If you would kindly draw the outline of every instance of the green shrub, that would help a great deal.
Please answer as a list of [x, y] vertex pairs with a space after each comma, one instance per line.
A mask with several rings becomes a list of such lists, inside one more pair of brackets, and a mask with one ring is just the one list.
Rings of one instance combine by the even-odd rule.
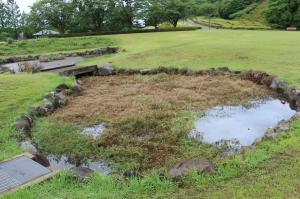
[[106, 31], [98, 32], [80, 33], [74, 33], [66, 34], [54, 35], [50, 37], [78, 37], [89, 36], [106, 35], [123, 34], [142, 33], [160, 32], [164, 32], [181, 31], [191, 31], [199, 29], [202, 29], [199, 27], [179, 27], [175, 28], [171, 27], [173, 28], [154, 29], [142, 29], [123, 31]]
[[230, 15], [231, 15], [240, 11], [244, 9], [249, 5], [256, 2], [255, 0], [224, 0], [220, 3], [219, 12], [220, 17], [226, 19], [230, 19]]
[[10, 38], [7, 39], [7, 44], [11, 45], [12, 43], [13, 45], [14, 40]]
[[0, 32], [0, 41], [5, 41], [9, 38], [9, 34], [5, 32]]
[[256, 8], [259, 4], [258, 3], [254, 3], [248, 6], [244, 9], [237, 12], [228, 16], [230, 17], [228, 18], [233, 19], [239, 17], [240, 17], [247, 14]]

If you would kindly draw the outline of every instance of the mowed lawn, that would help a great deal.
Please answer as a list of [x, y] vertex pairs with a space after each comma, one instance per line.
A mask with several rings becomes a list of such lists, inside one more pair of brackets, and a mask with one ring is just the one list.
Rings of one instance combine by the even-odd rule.
[[[276, 139], [271, 141], [266, 140], [257, 146], [255, 152], [248, 152], [244, 155], [230, 158], [220, 165], [215, 175], [205, 175], [193, 173], [181, 181], [174, 181], [167, 177], [163, 177], [154, 171], [148, 174], [142, 179], [125, 179], [120, 176], [103, 176], [95, 174], [89, 183], [82, 183], [70, 178], [63, 172], [49, 181], [31, 187], [3, 197], [6, 198], [119, 198], [238, 198], [300, 198], [300, 121], [296, 121], [290, 131], [282, 134]], [[122, 50], [119, 54], [97, 58], [91, 58], [80, 65], [100, 64], [110, 62], [119, 67], [146, 68], [161, 66], [168, 66], [187, 67], [195, 69], [223, 66], [227, 66], [232, 69], [243, 70], [253, 69], [266, 71], [276, 75], [300, 89], [300, 33], [296, 32], [272, 31], [244, 31], [215, 30], [211, 31], [200, 31], [142, 34], [103, 36], [118, 41]], [[40, 103], [43, 93], [54, 88], [60, 82], [69, 81], [53, 75], [24, 75], [16, 76], [0, 75], [0, 133], [0, 160], [21, 152], [16, 142], [9, 137], [10, 125], [16, 117], [26, 110], [33, 104]]]
[[200, 30], [196, 31], [141, 34], [136, 34], [105, 36], [117, 40], [123, 51], [116, 55], [90, 59], [80, 64], [82, 65], [101, 64], [101, 63], [112, 62], [115, 66], [122, 67], [144, 68], [162, 66], [189, 67], [187, 68], [197, 69], [213, 67], [227, 66], [232, 69], [245, 70], [250, 69], [261, 70], [278, 75], [283, 79], [294, 85], [300, 85], [300, 32], [272, 31], [257, 31], [235, 30]]
[[13, 156], [21, 153], [22, 151], [19, 147], [17, 141], [11, 137], [13, 130], [12, 125], [22, 114], [27, 113], [31, 106], [36, 105], [41, 103], [43, 99], [43, 95], [47, 92], [51, 91], [57, 86], [61, 83], [66, 83], [71, 84], [72, 80], [68, 78], [60, 77], [56, 75], [52, 74], [38, 74], [34, 75], [24, 74], [18, 75], [0, 75], [0, 161]]

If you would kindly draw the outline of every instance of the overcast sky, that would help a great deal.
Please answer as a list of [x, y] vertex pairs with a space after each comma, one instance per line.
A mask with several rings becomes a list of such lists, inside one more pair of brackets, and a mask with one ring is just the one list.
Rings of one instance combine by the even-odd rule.
[[25, 11], [26, 12], [28, 13], [30, 9], [28, 6], [30, 6], [37, 0], [16, 0], [16, 1], [20, 8], [21, 12]]

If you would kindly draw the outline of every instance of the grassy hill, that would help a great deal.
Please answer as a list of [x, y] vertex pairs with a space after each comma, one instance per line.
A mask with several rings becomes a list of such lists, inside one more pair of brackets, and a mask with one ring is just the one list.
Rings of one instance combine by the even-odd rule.
[[259, 22], [259, 23], [267, 25], [268, 24], [264, 15], [264, 13], [266, 10], [268, 6], [268, 0], [262, 0], [256, 8], [257, 9], [255, 9], [249, 13], [239, 18], [239, 19], [253, 21]]
[[[257, 7], [253, 10], [250, 11], [250, 12], [238, 17], [236, 17], [233, 19], [228, 20], [230, 19], [215, 18], [211, 19], [211, 25], [218, 28], [231, 29], [238, 29], [259, 30], [266, 30], [271, 29], [271, 28], [266, 19], [264, 15], [264, 13], [268, 6], [268, 1], [266, 0], [262, 0], [262, 1], [258, 3]], [[197, 17], [194, 21], [199, 23], [200, 24], [209, 25], [209, 21], [207, 18], [203, 17]]]

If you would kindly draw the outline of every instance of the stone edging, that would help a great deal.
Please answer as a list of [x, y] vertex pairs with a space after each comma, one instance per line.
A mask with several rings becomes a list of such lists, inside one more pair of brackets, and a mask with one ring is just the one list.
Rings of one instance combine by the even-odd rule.
[[[71, 57], [82, 56], [84, 57], [89, 56], [101, 56], [107, 54], [113, 54], [118, 52], [119, 48], [117, 47], [108, 47], [106, 48], [100, 48], [93, 50], [89, 50], [78, 52], [64, 52], [56, 54], [55, 53], [53, 54], [50, 53], [49, 55], [59, 55], [67, 57]], [[2, 59], [0, 57], [0, 65], [5, 64], [17, 62], [27, 61], [31, 61], [38, 60], [44, 56], [48, 56], [46, 55], [38, 55], [32, 56], [30, 55], [28, 56], [10, 57]]]
[[[114, 68], [107, 64], [98, 67], [98, 72], [91, 76], [101, 76], [124, 75], [132, 75], [136, 74], [145, 75], [153, 75], [162, 73], [169, 74], [175, 74], [188, 76], [207, 75], [219, 75], [239, 77], [242, 79], [251, 81], [259, 85], [263, 85], [276, 92], [285, 100], [290, 103], [292, 109], [296, 110], [297, 114], [289, 120], [280, 122], [278, 126], [268, 130], [263, 138], [256, 140], [254, 146], [265, 138], [269, 139], [273, 139], [281, 132], [289, 130], [290, 125], [296, 120], [300, 118], [300, 91], [294, 88], [289, 87], [287, 83], [280, 81], [277, 77], [264, 72], [256, 71], [230, 71], [227, 67], [217, 68], [213, 68], [206, 70], [193, 71], [189, 69], [184, 69], [161, 67], [153, 69], [130, 69]], [[14, 125], [14, 127], [17, 131], [22, 132], [22, 139], [31, 138], [31, 129], [34, 123], [34, 118], [47, 116], [53, 113], [57, 109], [66, 105], [67, 103], [67, 96], [71, 95], [78, 96], [82, 94], [83, 89], [80, 80], [76, 80], [72, 88], [64, 84], [59, 85], [53, 92], [47, 93], [44, 97], [44, 105], [32, 107], [28, 114], [23, 115]], [[49, 164], [48, 160], [43, 156], [41, 152], [38, 152], [35, 156], [37, 161], [44, 165]], [[244, 152], [245, 148], [242, 148], [240, 152]], [[256, 146], [251, 147], [245, 147], [251, 149]]]

